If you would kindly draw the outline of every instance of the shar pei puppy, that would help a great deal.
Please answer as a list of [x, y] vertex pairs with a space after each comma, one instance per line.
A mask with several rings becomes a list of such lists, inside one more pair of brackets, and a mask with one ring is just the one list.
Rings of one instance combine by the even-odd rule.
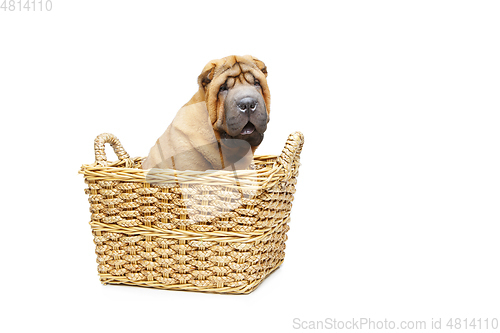
[[198, 77], [198, 90], [187, 104], [179, 110], [172, 122], [151, 149], [149, 154], [142, 164], [142, 169], [163, 168], [198, 171], [211, 170], [231, 170], [248, 168], [255, 150], [261, 144], [269, 121], [270, 107], [270, 94], [266, 79], [267, 71], [265, 64], [254, 57], [248, 56], [230, 56], [209, 62]]

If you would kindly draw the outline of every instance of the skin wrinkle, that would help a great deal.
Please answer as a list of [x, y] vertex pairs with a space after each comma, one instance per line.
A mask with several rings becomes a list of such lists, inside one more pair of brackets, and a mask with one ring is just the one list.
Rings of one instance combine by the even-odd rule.
[[[213, 81], [209, 83], [210, 87], [207, 89], [206, 94], [206, 98], [209, 108], [212, 103], [217, 104], [218, 99], [219, 101], [219, 96], [218, 92], [220, 88], [220, 87], [226, 80], [226, 76], [221, 76], [221, 74], [219, 74]], [[237, 67], [233, 65], [232, 67], [225, 69], [222, 73], [229, 71], [232, 73], [228, 73], [227, 76], [234, 76], [232, 77], [239, 75], [241, 72], [241, 67]], [[211, 98], [211, 93], [215, 93], [215, 98]], [[214, 123], [213, 121], [212, 124], [218, 123], [216, 118]]]
[[[227, 70], [231, 69], [234, 65], [234, 64], [231, 66], [227, 66], [227, 68], [226, 69], [227, 59], [225, 59], [223, 63], [219, 72], [214, 74], [211, 79], [212, 80], [214, 76], [219, 76], [226, 72]], [[236, 58], [235, 60], [233, 55], [233, 61], [236, 62]], [[214, 69], [216, 66], [216, 64], [211, 63], [214, 65]], [[216, 74], [218, 75], [215, 75]]]

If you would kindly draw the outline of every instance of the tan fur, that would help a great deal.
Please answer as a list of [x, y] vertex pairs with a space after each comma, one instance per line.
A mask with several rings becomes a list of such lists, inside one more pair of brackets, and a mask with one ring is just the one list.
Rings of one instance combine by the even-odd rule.
[[[237, 84], [246, 84], [245, 74], [250, 73], [254, 78], [259, 80], [268, 115], [270, 106], [270, 95], [267, 83], [267, 70], [263, 62], [251, 56], [231, 56], [212, 61], [207, 64], [198, 78], [199, 89], [190, 100], [178, 112], [171, 124], [151, 149], [148, 157], [144, 160], [142, 165], [143, 169], [158, 168], [174, 168], [178, 170], [188, 170], [201, 171], [211, 169], [218, 170], [227, 168], [227, 163], [225, 156], [230, 156], [230, 149], [220, 144], [220, 134], [218, 130], [225, 127], [224, 106], [224, 101], [218, 96], [219, 88], [230, 77], [234, 77]], [[251, 161], [251, 156], [246, 156], [243, 160], [231, 167], [242, 168]], [[257, 147], [252, 147], [251, 152], [254, 152]]]

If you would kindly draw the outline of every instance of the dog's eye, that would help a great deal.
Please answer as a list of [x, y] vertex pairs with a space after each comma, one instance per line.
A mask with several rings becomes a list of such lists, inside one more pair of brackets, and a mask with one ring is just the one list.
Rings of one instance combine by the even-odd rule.
[[259, 81], [257, 80], [255, 80], [254, 84], [256, 87], [260, 87], [261, 86]]
[[224, 84], [220, 86], [219, 91], [220, 92], [222, 92], [228, 90], [227, 84], [225, 82]]

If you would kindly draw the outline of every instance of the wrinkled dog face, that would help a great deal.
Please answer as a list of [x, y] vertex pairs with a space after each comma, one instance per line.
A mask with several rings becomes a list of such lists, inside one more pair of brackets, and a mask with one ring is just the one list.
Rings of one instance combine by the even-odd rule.
[[[234, 56], [222, 59], [219, 63], [212, 63], [208, 65], [209, 69], [205, 70], [200, 77], [200, 84], [205, 91], [207, 105], [214, 130], [219, 133], [221, 139], [237, 139], [247, 141], [252, 147], [256, 147], [262, 142], [269, 118], [269, 107], [270, 97], [266, 79], [267, 73], [265, 65], [260, 61], [249, 56], [242, 57]], [[227, 143], [231, 140], [223, 140]]]
[[241, 139], [246, 141], [252, 146], [258, 146], [262, 141], [263, 135], [267, 128], [268, 117], [265, 102], [262, 93], [262, 89], [259, 81], [249, 73], [243, 73], [236, 78], [230, 77], [221, 85], [218, 92], [219, 96], [220, 104], [224, 109], [224, 114], [226, 121], [222, 124], [222, 128], [218, 128], [219, 132], [236, 139]]

